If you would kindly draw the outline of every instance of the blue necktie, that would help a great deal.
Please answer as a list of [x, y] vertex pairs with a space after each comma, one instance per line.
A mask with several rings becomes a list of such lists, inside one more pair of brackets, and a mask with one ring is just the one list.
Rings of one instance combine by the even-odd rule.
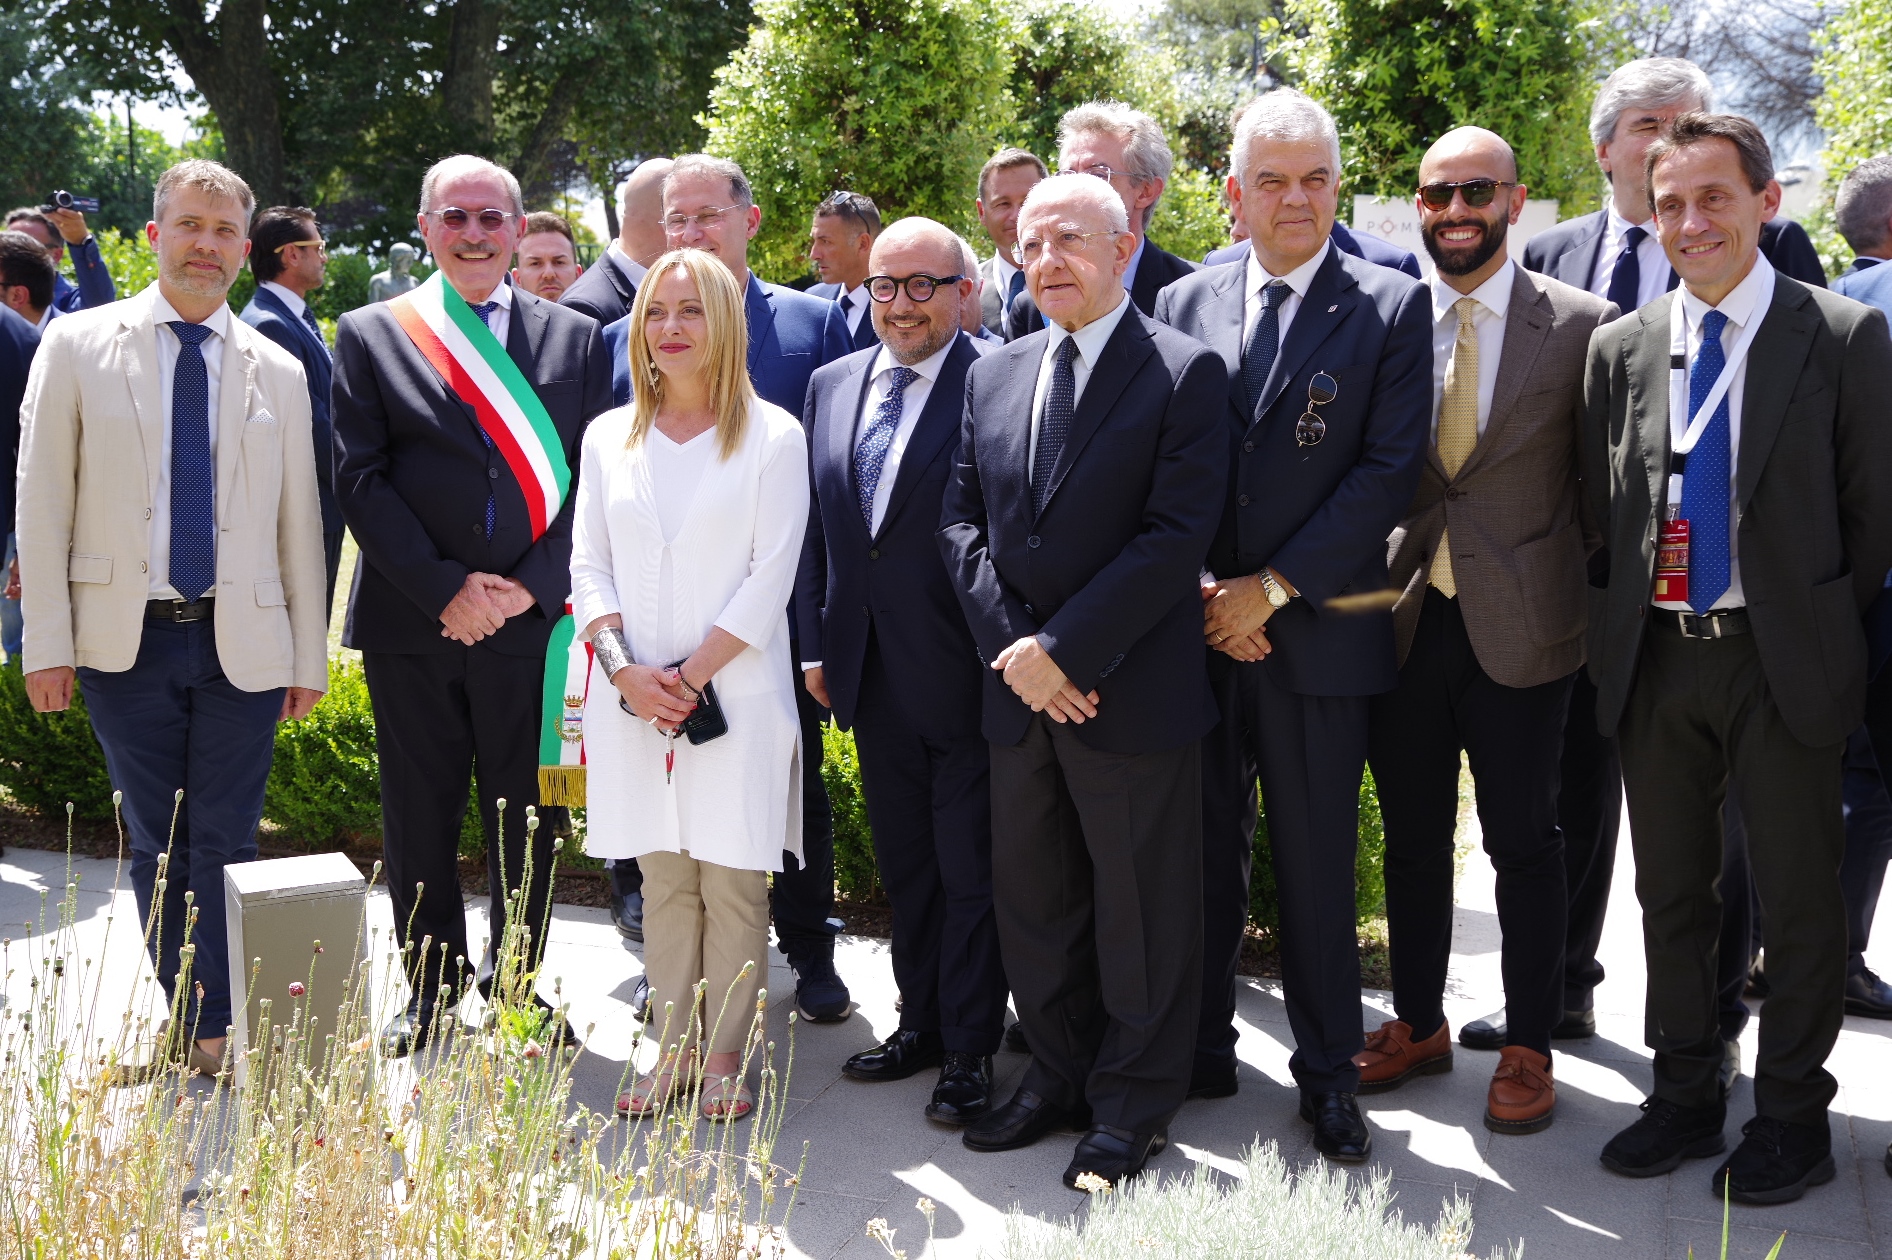
[[[1731, 453], [1729, 402], [1725, 393], [1697, 442], [1685, 459], [1680, 515], [1690, 523], [1689, 604], [1698, 613], [1709, 609], [1730, 586], [1730, 499]], [[1690, 372], [1690, 417], [1696, 415], [1723, 369], [1725, 358], [1721, 337], [1728, 317], [1712, 309], [1703, 318], [1701, 344]]]
[[305, 304], [302, 313], [302, 318], [312, 334], [317, 344], [321, 346], [326, 357], [329, 352], [318, 321], [311, 308]]
[[[489, 541], [494, 533], [496, 522], [496, 495], [489, 477], [489, 495], [485, 506], [484, 523], [485, 536]], [[482, 323], [490, 328], [490, 317], [500, 304], [495, 300], [471, 306], [474, 312], [478, 316]], [[494, 442], [482, 426], [478, 428], [486, 447], [490, 451], [494, 449]]]
[[1014, 269], [1008, 284], [1002, 308], [1002, 326], [1008, 331], [1011, 326], [1011, 315], [1012, 303], [1025, 288], [1025, 279], [1021, 270]]
[[1255, 419], [1279, 349], [1279, 307], [1293, 291], [1284, 281], [1271, 280], [1262, 289], [1263, 307], [1244, 345], [1241, 372], [1244, 390], [1247, 395], [1251, 420]]
[[169, 580], [184, 601], [194, 602], [213, 586], [215, 570], [214, 510], [214, 470], [209, 447], [209, 390], [206, 364], [201, 347], [213, 332], [205, 326], [178, 321], [168, 324], [181, 344], [174, 371], [171, 414], [170, 535]]
[[1050, 492], [1052, 474], [1069, 432], [1074, 414], [1075, 382], [1073, 363], [1077, 350], [1074, 338], [1068, 336], [1059, 344], [1040, 419], [1037, 446], [1031, 472], [1031, 490], [1035, 514], [1042, 513]]
[[1615, 262], [1606, 294], [1607, 299], [1616, 305], [1623, 315], [1640, 308], [1639, 295], [1641, 280], [1638, 247], [1648, 234], [1640, 226], [1631, 226], [1625, 234], [1622, 249]]
[[906, 366], [897, 366], [892, 369], [889, 392], [878, 406], [870, 423], [862, 435], [854, 453], [853, 470], [859, 506], [870, 535], [873, 531], [873, 504], [892, 440], [902, 418], [904, 390], [919, 378], [916, 372]]

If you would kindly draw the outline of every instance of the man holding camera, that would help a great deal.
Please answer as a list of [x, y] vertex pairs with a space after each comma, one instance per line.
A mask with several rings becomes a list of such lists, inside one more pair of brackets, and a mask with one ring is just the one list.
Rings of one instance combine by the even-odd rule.
[[86, 224], [85, 211], [97, 212], [97, 200], [79, 197], [60, 189], [40, 208], [22, 207], [9, 212], [4, 227], [29, 234], [48, 250], [56, 268], [63, 263], [69, 249], [77, 284], [60, 274], [55, 281], [53, 308], [58, 314], [100, 307], [117, 300], [115, 285], [102, 258], [97, 242]]

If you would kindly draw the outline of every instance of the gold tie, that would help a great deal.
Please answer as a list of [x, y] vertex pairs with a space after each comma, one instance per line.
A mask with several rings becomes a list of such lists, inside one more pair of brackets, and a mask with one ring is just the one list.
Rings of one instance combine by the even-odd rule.
[[[1477, 439], [1478, 399], [1478, 347], [1472, 319], [1478, 305], [1474, 298], [1462, 297], [1453, 304], [1458, 320], [1452, 358], [1447, 368], [1440, 413], [1437, 440], [1439, 455], [1448, 479], [1455, 478], [1473, 450]], [[1430, 583], [1450, 598], [1456, 596], [1457, 588], [1450, 558], [1449, 530], [1443, 531], [1430, 575]]]

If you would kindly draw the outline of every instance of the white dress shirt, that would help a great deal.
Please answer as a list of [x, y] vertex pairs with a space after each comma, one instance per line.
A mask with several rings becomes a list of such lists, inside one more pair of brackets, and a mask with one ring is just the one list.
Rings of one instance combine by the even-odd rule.
[[1481, 439], [1488, 425], [1505, 332], [1505, 324], [1514, 281], [1515, 265], [1507, 260], [1500, 270], [1467, 295], [1452, 288], [1436, 272], [1429, 283], [1435, 324], [1433, 333], [1432, 414], [1431, 440], [1435, 446], [1438, 441], [1438, 427], [1447, 372], [1454, 355], [1458, 324], [1456, 301], [1468, 297], [1477, 302], [1472, 321], [1478, 350], [1477, 433]]
[[[176, 364], [183, 345], [168, 325], [183, 319], [153, 285], [152, 302], [158, 354], [160, 395], [162, 403], [163, 431], [156, 490], [150, 524], [149, 599], [179, 600], [181, 595], [169, 582], [171, 523], [172, 406]], [[225, 303], [202, 323], [212, 332], [200, 345], [207, 373], [209, 457], [214, 471], [217, 461], [221, 366], [229, 331], [230, 311]]]
[[1333, 247], [1330, 240], [1324, 243], [1314, 256], [1285, 275], [1276, 277], [1264, 269], [1256, 252], [1251, 250], [1246, 271], [1244, 305], [1243, 346], [1245, 350], [1250, 335], [1263, 310], [1261, 291], [1270, 280], [1279, 279], [1285, 282], [1291, 290], [1291, 295], [1277, 307], [1279, 344], [1284, 344], [1291, 324], [1318, 271]]
[[262, 281], [259, 287], [268, 290], [281, 300], [294, 318], [301, 320], [307, 304], [305, 299], [294, 291], [274, 281]]
[[[492, 312], [486, 321], [487, 326], [503, 349], [507, 344], [510, 311], [513, 303], [513, 287], [509, 280], [503, 280], [483, 301], [498, 302], [497, 309]], [[483, 303], [468, 303], [473, 307]]]
[[1002, 300], [1008, 296], [1012, 275], [1019, 270], [1003, 252], [996, 252], [992, 258], [993, 266], [992, 281], [996, 286]]
[[607, 249], [615, 263], [625, 274], [634, 287], [641, 287], [648, 268], [633, 260], [622, 248], [619, 242], [614, 240]]
[[1059, 347], [1067, 339], [1075, 340], [1077, 348], [1072, 364], [1074, 383], [1073, 404], [1080, 402], [1089, 377], [1101, 352], [1132, 304], [1126, 291], [1115, 308], [1072, 334], [1055, 322], [1047, 320], [1046, 327], [1051, 335], [1040, 363], [1034, 392], [1028, 454], [1027, 481], [1035, 464], [1041, 416]]
[[865, 315], [871, 300], [864, 283], [854, 288], [843, 292], [835, 301], [846, 303], [843, 311], [851, 336], [857, 333], [861, 320]]
[[1617, 258], [1622, 248], [1625, 235], [1632, 226], [1641, 227], [1646, 234], [1638, 246], [1636, 254], [1639, 267], [1638, 309], [1654, 301], [1668, 291], [1671, 267], [1658, 238], [1653, 217], [1642, 223], [1632, 224], [1616, 211], [1613, 204], [1606, 212], [1607, 224], [1588, 289], [1596, 296], [1607, 297]]
[[[1679, 285], [1670, 312], [1671, 353], [1682, 345], [1691, 370], [1702, 345], [1702, 321], [1709, 310], [1718, 310], [1728, 318], [1722, 334], [1723, 354], [1729, 355], [1752, 320], [1764, 319], [1772, 302], [1776, 272], [1757, 249], [1752, 270], [1715, 308], [1690, 292], [1685, 284]], [[1729, 415], [1730, 466], [1729, 586], [1711, 609], [1737, 608], [1746, 606], [1739, 563], [1738, 507], [1733, 490], [1738, 474], [1747, 363], [1734, 373], [1726, 397]], [[1671, 372], [1670, 402], [1671, 448], [1684, 431], [1688, 420], [1689, 388], [1686, 372]], [[1680, 504], [1680, 478], [1670, 476], [1668, 502]], [[1677, 601], [1655, 601], [1655, 607], [1690, 612], [1690, 605]]]

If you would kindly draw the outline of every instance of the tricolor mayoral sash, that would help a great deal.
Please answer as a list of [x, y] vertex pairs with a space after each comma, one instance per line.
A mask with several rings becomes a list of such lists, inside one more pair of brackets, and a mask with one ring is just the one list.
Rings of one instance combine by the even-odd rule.
[[[568, 496], [573, 478], [554, 424], [522, 372], [468, 304], [448, 289], [438, 270], [417, 288], [388, 302], [391, 314], [452, 394], [474, 409], [479, 425], [501, 455], [524, 494], [534, 542], [542, 536]], [[577, 635], [569, 603], [551, 630], [545, 673], [540, 733], [539, 795], [541, 805], [584, 805], [585, 769], [581, 718], [589, 676], [590, 645]]]

